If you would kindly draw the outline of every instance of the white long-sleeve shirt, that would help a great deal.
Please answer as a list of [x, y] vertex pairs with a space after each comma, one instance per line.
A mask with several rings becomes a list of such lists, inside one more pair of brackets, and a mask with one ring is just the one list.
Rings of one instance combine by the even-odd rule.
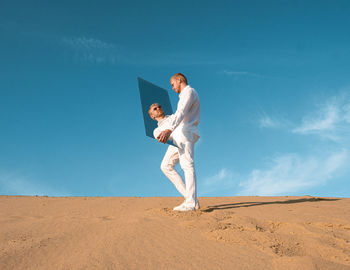
[[176, 129], [180, 129], [187, 140], [195, 142], [198, 140], [199, 136], [198, 128], [197, 127], [200, 121], [200, 102], [199, 97], [196, 91], [188, 85], [179, 93], [179, 99], [176, 112], [171, 119], [170, 127], [169, 129], [173, 131]]
[[[157, 139], [157, 138], [161, 132], [171, 128], [171, 124], [175, 115], [173, 114], [171, 115], [167, 115], [162, 119], [159, 121], [158, 122], [158, 126], [153, 132], [154, 137]], [[171, 140], [177, 145], [180, 146], [186, 139], [179, 128], [176, 128], [171, 134], [169, 138]]]

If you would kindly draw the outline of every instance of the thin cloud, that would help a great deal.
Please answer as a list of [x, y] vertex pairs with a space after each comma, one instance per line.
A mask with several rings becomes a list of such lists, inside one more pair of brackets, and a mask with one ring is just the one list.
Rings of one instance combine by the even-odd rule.
[[272, 128], [278, 126], [278, 122], [277, 124], [276, 121], [272, 120], [273, 119], [268, 116], [263, 116], [265, 117], [260, 118], [259, 123], [261, 128]]
[[281, 122], [275, 118], [270, 117], [270, 116], [265, 113], [263, 113], [259, 119], [258, 121], [259, 123], [259, 127], [262, 128], [276, 128], [280, 126], [281, 126]]
[[231, 76], [235, 78], [244, 77], [249, 77], [262, 78], [266, 78], [266, 76], [259, 74], [251, 72], [243, 71], [232, 71], [224, 70], [219, 73], [221, 73], [226, 75]]
[[314, 132], [330, 130], [333, 130], [338, 122], [341, 120], [339, 114], [339, 110], [338, 106], [335, 105], [337, 104], [328, 104], [325, 108], [318, 112], [316, 117], [310, 116], [305, 117], [301, 126], [297, 128], [295, 128], [292, 132], [305, 134]]
[[77, 62], [81, 62], [93, 64], [118, 64], [125, 55], [121, 52], [121, 48], [115, 44], [106, 42], [95, 38], [87, 37], [64, 37], [36, 29], [37, 27], [25, 25], [13, 21], [7, 22], [0, 22], [0, 29], [14, 32], [23, 37], [36, 40], [40, 45], [44, 44], [48, 46], [59, 46], [65, 48], [65, 53], [68, 57], [72, 58]]
[[57, 45], [65, 49], [65, 53], [68, 57], [73, 58], [73, 61], [94, 64], [118, 64], [124, 56], [121, 47], [115, 44], [106, 42], [95, 38], [87, 37], [64, 37], [50, 33], [41, 31], [32, 26], [24, 25], [14, 22], [0, 22], [0, 29], [12, 31], [24, 38], [28, 38], [36, 40], [40, 45], [44, 44], [48, 46], [52, 46], [57, 47]]
[[314, 134], [333, 141], [340, 142], [348, 139], [350, 132], [350, 100], [343, 96], [334, 97], [330, 99], [327, 103], [320, 106], [320, 109], [315, 112], [311, 113], [303, 118], [301, 125], [297, 127], [292, 130], [293, 133], [301, 134], [305, 135], [310, 134]]
[[305, 190], [308, 188], [324, 184], [338, 174], [341, 169], [345, 167], [349, 161], [347, 149], [343, 149], [328, 156], [323, 157], [313, 156], [305, 158], [295, 154], [287, 154], [279, 156], [272, 160], [267, 169], [256, 169], [252, 171], [246, 181], [242, 181], [239, 185], [241, 189], [238, 195], [261, 195], [270, 196], [287, 194], [291, 194]]
[[122, 55], [119, 47], [115, 44], [109, 43], [96, 39], [84, 37], [65, 37], [60, 40], [61, 44], [72, 51], [74, 56], [74, 59], [82, 62], [86, 62], [94, 64], [99, 64], [104, 63], [115, 64], [121, 61]]
[[151, 67], [174, 66], [185, 65], [190, 66], [213, 65], [232, 62], [231, 60], [214, 58], [195, 51], [170, 51], [168, 50], [162, 51], [151, 49], [132, 50], [120, 44], [116, 44], [87, 36], [73, 37], [64, 36], [50, 32], [46, 32], [34, 25], [18, 23], [13, 21], [4, 21], [0, 23], [0, 30], [8, 31], [19, 35], [24, 38], [28, 38], [36, 40], [40, 46], [44, 45], [63, 50], [64, 57], [77, 63], [81, 63], [97, 65], [101, 64], [118, 65], [125, 65]]
[[343, 113], [343, 118], [346, 123], [350, 124], [350, 102], [347, 104], [346, 104], [342, 107]]
[[109, 43], [103, 42], [103, 41], [91, 38], [80, 37], [76, 38], [66, 38], [66, 37], [62, 39], [62, 42], [76, 49], [90, 50], [97, 49], [111, 49], [115, 48], [115, 45]]
[[235, 174], [230, 170], [226, 168], [222, 168], [216, 173], [204, 179], [203, 184], [203, 185], [200, 190], [201, 191], [201, 195], [210, 195], [210, 194], [214, 195], [218, 193], [219, 192], [232, 192], [233, 195], [234, 187], [236, 185], [234, 180], [238, 178], [238, 175]]
[[272, 115], [272, 116], [263, 111], [258, 114], [257, 121], [259, 128], [263, 129], [267, 128], [274, 129], [280, 129], [289, 130], [292, 125], [290, 121], [279, 114], [279, 115], [276, 114]]
[[43, 196], [45, 195], [50, 196], [66, 196], [70, 195], [67, 192], [56, 190], [51, 187], [47, 186], [46, 184], [40, 183], [17, 173], [1, 172], [0, 175], [0, 195], [23, 195], [32, 196], [36, 195]]
[[349, 156], [348, 152], [350, 133], [350, 99], [346, 92], [342, 92], [342, 94], [328, 98], [326, 102], [320, 105], [318, 109], [308, 114], [301, 119], [301, 124], [296, 127], [286, 119], [282, 121], [275, 117], [275, 118], [263, 113], [259, 120], [259, 124], [260, 128], [269, 128], [284, 127], [292, 133], [305, 135], [312, 134], [324, 139], [331, 140], [335, 143], [340, 151], [334, 150], [329, 154], [317, 155], [310, 153], [310, 156], [301, 156], [297, 154], [282, 154], [271, 160], [269, 164], [266, 168], [252, 170], [245, 180], [240, 182], [240, 195], [272, 195], [293, 194], [323, 184], [341, 174], [343, 169], [349, 169]]

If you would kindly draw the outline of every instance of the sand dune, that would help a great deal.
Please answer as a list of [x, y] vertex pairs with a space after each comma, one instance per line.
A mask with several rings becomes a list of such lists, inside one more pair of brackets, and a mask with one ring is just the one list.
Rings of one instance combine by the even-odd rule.
[[66, 197], [60, 198], [42, 197], [0, 196], [0, 269], [260, 269], [350, 269], [350, 198], [281, 197], [232, 197], [200, 198], [201, 210], [194, 212], [173, 212], [172, 207], [182, 202], [181, 198], [169, 197], [140, 198], [122, 197], [105, 198], [99, 197]]

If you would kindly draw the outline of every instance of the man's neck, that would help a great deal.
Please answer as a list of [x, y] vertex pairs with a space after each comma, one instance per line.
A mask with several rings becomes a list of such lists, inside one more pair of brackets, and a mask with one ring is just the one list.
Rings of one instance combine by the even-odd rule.
[[164, 115], [160, 117], [156, 117], [155, 120], [158, 122], [164, 119], [166, 117]]
[[181, 83], [180, 86], [180, 93], [181, 93], [183, 89], [187, 87], [187, 84], [183, 83]]

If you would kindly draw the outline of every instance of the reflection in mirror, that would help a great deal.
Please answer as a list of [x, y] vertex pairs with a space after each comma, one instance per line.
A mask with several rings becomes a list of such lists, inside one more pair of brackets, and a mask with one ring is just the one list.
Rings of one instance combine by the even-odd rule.
[[[138, 76], [138, 81], [141, 103], [143, 116], [146, 136], [150, 137], [154, 139], [153, 131], [158, 127], [157, 122], [150, 117], [149, 112], [150, 106], [155, 103], [157, 103], [161, 106], [163, 110], [165, 115], [169, 115], [173, 114], [173, 112], [169, 97], [168, 91], [145, 80], [139, 77]], [[168, 139], [167, 144], [174, 145], [172, 141]]]

